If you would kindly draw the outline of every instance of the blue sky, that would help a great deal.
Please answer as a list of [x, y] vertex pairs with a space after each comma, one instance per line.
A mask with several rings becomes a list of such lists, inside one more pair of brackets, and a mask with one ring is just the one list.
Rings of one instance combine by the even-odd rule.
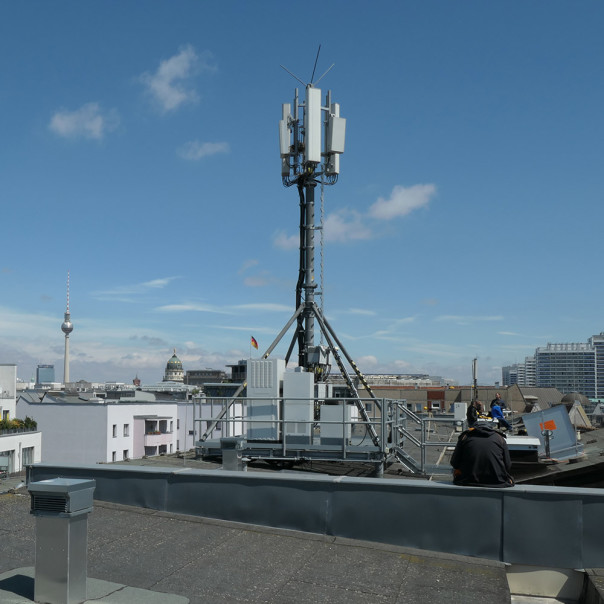
[[[281, 185], [277, 129], [282, 103], [291, 101], [297, 83], [280, 65], [309, 81], [318, 45], [322, 45], [317, 74], [336, 64], [318, 86], [331, 91], [348, 123], [339, 183], [325, 190], [324, 309], [333, 327], [362, 372], [425, 372], [469, 383], [472, 358], [477, 357], [481, 384], [500, 380], [502, 365], [517, 362], [549, 342], [583, 341], [604, 329], [602, 259], [604, 124], [604, 4], [595, 1], [317, 2], [295, 5], [278, 2], [130, 2], [1, 2], [0, 6], [0, 196], [2, 223], [0, 242], [0, 362], [18, 364], [19, 378], [30, 378], [38, 363], [54, 363], [61, 379], [66, 278], [71, 273], [71, 379], [130, 381], [137, 374], [145, 383], [159, 380], [174, 347], [186, 369], [219, 368], [248, 356], [251, 334], [264, 352], [294, 311], [297, 264], [298, 196]], [[290, 335], [273, 354], [285, 356]]]

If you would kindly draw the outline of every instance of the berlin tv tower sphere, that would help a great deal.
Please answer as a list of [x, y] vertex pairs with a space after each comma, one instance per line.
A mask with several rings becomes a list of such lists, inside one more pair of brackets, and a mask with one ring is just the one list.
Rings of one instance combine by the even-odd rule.
[[66, 334], [70, 334], [73, 330], [73, 325], [70, 320], [70, 315], [69, 313], [65, 313], [65, 319], [61, 327], [62, 331]]

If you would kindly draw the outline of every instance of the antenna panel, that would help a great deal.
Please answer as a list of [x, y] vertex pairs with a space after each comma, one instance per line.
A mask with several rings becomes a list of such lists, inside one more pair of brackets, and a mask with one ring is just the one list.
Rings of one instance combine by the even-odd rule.
[[326, 166], [326, 175], [335, 175], [339, 174], [340, 170], [340, 154], [336, 153], [328, 155], [328, 160]]
[[[282, 165], [282, 169], [281, 171], [282, 177], [286, 177], [290, 175], [290, 169], [289, 156], [285, 156], [287, 157], [282, 157], [281, 161]], [[338, 157], [340, 156], [335, 156]]]
[[333, 153], [344, 153], [345, 139], [346, 119], [337, 116], [329, 115], [327, 126], [326, 147], [326, 151], [328, 154]]
[[306, 101], [304, 111], [305, 143], [304, 158], [306, 163], [312, 162], [317, 163], [321, 163], [321, 90], [307, 85], [306, 92]]
[[288, 156], [290, 151], [290, 131], [288, 126], [287, 121], [283, 119], [279, 121], [279, 131], [280, 153], [281, 157], [284, 158]]

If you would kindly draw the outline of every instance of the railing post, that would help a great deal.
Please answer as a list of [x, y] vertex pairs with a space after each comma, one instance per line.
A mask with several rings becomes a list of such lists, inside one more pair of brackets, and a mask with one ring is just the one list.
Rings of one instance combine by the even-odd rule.
[[425, 473], [426, 459], [426, 423], [425, 418], [421, 418], [421, 449], [420, 447], [421, 455], [420, 454], [421, 462], [421, 471], [423, 475]]

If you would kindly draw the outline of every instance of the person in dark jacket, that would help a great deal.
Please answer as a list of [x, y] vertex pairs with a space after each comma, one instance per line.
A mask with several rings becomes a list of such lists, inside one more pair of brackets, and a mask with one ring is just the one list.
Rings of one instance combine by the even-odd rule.
[[467, 419], [467, 423], [469, 428], [473, 427], [477, 421], [479, 416], [479, 408], [480, 402], [472, 400], [467, 409], [466, 417]]
[[513, 486], [514, 482], [510, 474], [511, 462], [509, 451], [504, 434], [479, 420], [474, 427], [463, 432], [460, 436], [451, 459], [451, 464], [453, 468], [454, 483], [458, 485], [493, 487], [506, 487]]
[[497, 392], [495, 398], [496, 399], [493, 399], [491, 403], [491, 407], [493, 407], [493, 405], [499, 405], [503, 411], [506, 407], [507, 409], [505, 401], [501, 398], [501, 396], [499, 392]]

